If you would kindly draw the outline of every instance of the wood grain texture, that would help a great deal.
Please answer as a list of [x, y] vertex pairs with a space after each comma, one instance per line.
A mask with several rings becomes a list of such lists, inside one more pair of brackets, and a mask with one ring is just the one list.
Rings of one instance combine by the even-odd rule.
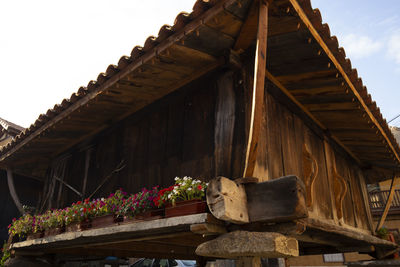
[[246, 193], [244, 185], [235, 183], [235, 182], [227, 178], [223, 177], [219, 177], [212, 180], [209, 183], [206, 195], [207, 201], [208, 206], [211, 212], [217, 219], [239, 224], [249, 223], [248, 207], [249, 208], [252, 206], [248, 206]]
[[266, 65], [267, 45], [268, 19], [268, 4], [260, 0], [259, 5], [258, 27], [257, 34], [257, 40], [255, 58], [254, 80], [252, 93], [251, 116], [249, 132], [249, 138], [247, 144], [244, 177], [253, 176], [257, 155], [258, 141], [260, 133], [262, 114], [264, 102], [264, 94], [265, 72]]
[[304, 145], [303, 143], [303, 163], [304, 179], [306, 190], [306, 201], [307, 207], [312, 207], [313, 203], [313, 185], [316, 178], [318, 174], [318, 163], [309, 150], [310, 150], [305, 143]]
[[307, 217], [308, 214], [305, 202], [305, 190], [303, 182], [295, 176], [287, 176], [255, 184], [253, 183], [245, 185], [248, 206], [247, 207], [250, 222], [282, 222]]
[[347, 186], [346, 182], [344, 178], [338, 174], [336, 169], [335, 166], [332, 170], [332, 177], [334, 178], [333, 183], [333, 188], [335, 197], [335, 201], [337, 212], [338, 219], [344, 218], [343, 217], [343, 201], [348, 189]]
[[215, 114], [214, 150], [215, 166], [215, 176], [224, 176], [231, 177], [231, 172], [232, 150], [234, 133], [236, 106], [236, 99], [233, 84], [234, 81], [233, 76], [233, 72], [228, 72], [220, 76], [216, 84], [217, 94], [217, 100]]

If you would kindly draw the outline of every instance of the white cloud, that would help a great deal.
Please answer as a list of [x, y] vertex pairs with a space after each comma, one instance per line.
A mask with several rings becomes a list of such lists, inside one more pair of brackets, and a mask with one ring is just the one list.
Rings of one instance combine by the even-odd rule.
[[398, 33], [394, 33], [390, 38], [388, 42], [388, 54], [389, 58], [393, 59], [397, 64], [400, 64], [400, 32], [396, 32]]
[[345, 48], [346, 53], [349, 58], [365, 58], [377, 52], [381, 49], [383, 45], [381, 42], [372, 40], [370, 37], [362, 35], [350, 34], [347, 35], [346, 34], [342, 40], [341, 40], [344, 48]]

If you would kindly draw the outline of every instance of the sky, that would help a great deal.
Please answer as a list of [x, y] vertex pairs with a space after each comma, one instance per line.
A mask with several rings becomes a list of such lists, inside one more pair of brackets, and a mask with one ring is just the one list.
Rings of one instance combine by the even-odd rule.
[[[116, 64], [122, 55], [129, 55], [134, 45], [143, 45], [148, 35], [156, 35], [163, 24], [172, 24], [179, 11], [191, 11], [195, 0], [84, 0], [16, 0], [10, 1], [0, 0], [0, 117], [26, 127], [35, 121], [37, 117], [78, 90], [80, 86], [86, 86], [90, 80], [95, 80], [100, 72], [104, 72], [109, 64]], [[363, 81], [385, 117], [389, 120], [400, 113], [400, 27], [400, 0], [384, 0], [385, 4], [375, 0], [312, 0], [313, 7], [319, 8], [324, 21], [330, 25], [332, 35], [336, 35]], [[392, 123], [400, 127], [400, 118]]]

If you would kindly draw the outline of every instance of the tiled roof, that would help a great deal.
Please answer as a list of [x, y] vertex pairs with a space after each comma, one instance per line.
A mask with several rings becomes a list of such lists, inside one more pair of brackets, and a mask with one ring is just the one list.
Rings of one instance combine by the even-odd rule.
[[26, 129], [14, 123], [8, 121], [4, 119], [0, 118], [0, 126], [5, 130], [10, 130], [20, 132]]
[[[130, 55], [121, 57], [117, 65], [110, 65], [104, 73], [100, 73], [96, 81], [90, 81], [86, 87], [82, 87], [75, 93], [40, 116], [30, 127], [26, 129], [9, 144], [0, 151], [0, 161], [12, 161], [20, 150], [30, 150], [45, 154], [50, 158], [60, 153], [60, 145], [67, 143], [73, 145], [72, 138], [81, 140], [98, 132], [113, 123], [140, 109], [185, 84], [196, 75], [200, 76], [220, 64], [219, 59], [225, 49], [231, 49], [246, 18], [250, 0], [197, 0], [191, 13], [179, 13], [173, 25], [165, 25], [161, 27], [158, 36], [149, 36], [143, 47], [139, 46], [134, 47]], [[323, 24], [319, 10], [312, 8], [310, 0], [274, 0], [271, 7], [268, 47], [270, 70], [289, 90], [316, 117], [356, 155], [367, 162], [372, 160], [351, 140], [358, 130], [371, 137], [371, 142], [378, 143], [387, 150], [382, 158], [377, 152], [377, 162], [384, 164], [390, 154], [390, 167], [399, 166], [400, 148], [375, 102], [373, 101], [356, 70], [352, 68], [351, 62], [346, 56], [344, 49], [340, 47], [337, 38], [331, 35], [329, 25]], [[346, 106], [356, 107], [352, 115], [360, 124], [360, 128], [350, 133], [346, 132], [348, 126], [346, 121], [340, 118], [334, 120], [313, 106], [326, 95], [309, 96], [308, 92], [299, 94], [299, 86], [308, 83], [307, 77], [302, 80], [291, 83], [289, 70], [286, 74], [282, 67], [292, 63], [284, 60], [289, 51], [297, 49], [310, 58], [301, 58], [301, 64], [317, 73], [334, 73], [334, 87], [332, 99], [350, 99], [350, 103], [339, 103], [338, 113], [342, 112]], [[313, 41], [309, 31], [293, 8], [292, 2], [298, 3], [312, 25], [322, 39], [329, 51], [323, 49]], [[326, 52], [331, 53], [340, 66], [332, 66], [332, 60]], [[46, 140], [54, 146], [43, 146]], [[341, 68], [344, 72], [338, 72], [336, 68]], [[60, 136], [60, 132], [66, 132], [65, 136]], [[294, 52], [294, 56], [302, 56]], [[314, 81], [319, 77], [313, 76]], [[29, 148], [24, 147], [29, 143]]]

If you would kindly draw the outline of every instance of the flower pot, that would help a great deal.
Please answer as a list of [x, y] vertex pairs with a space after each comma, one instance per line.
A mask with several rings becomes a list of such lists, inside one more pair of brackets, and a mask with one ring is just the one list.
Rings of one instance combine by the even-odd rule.
[[91, 222], [92, 228], [101, 228], [116, 225], [116, 218], [113, 214], [110, 214], [101, 216], [97, 217], [94, 217]]
[[21, 237], [17, 235], [13, 235], [15, 236], [9, 236], [8, 242], [9, 244], [14, 243], [21, 242], [27, 240], [27, 237], [21, 236]]
[[144, 212], [138, 214], [134, 216], [135, 221], [136, 220], [141, 220], [139, 221], [146, 220], [153, 220], [162, 218], [164, 215], [164, 209], [154, 209], [156, 210], [151, 210]]
[[31, 240], [41, 238], [44, 236], [44, 232], [42, 231], [34, 233], [32, 233], [28, 234], [26, 239], [29, 240]]
[[75, 222], [70, 224], [66, 226], [66, 232], [73, 232], [86, 230], [90, 228], [91, 226], [90, 222], [86, 221], [82, 221], [84, 222]]
[[51, 228], [44, 231], [44, 237], [53, 236], [60, 234], [64, 232], [65, 232], [65, 227], [57, 227], [55, 228]]
[[171, 206], [166, 206], [165, 211], [165, 217], [172, 217], [181, 216], [200, 213], [206, 212], [207, 205], [205, 200], [200, 200], [194, 199], [196, 200], [192, 200], [180, 201], [175, 203], [175, 206], [169, 205]]

